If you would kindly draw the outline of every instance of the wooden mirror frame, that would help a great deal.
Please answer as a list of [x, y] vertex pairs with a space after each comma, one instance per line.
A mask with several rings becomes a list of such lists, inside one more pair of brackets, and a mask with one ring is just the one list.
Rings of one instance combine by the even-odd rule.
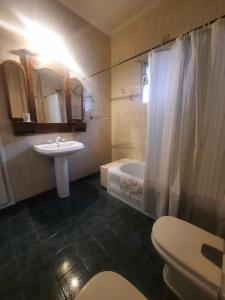
[[[83, 87], [82, 82], [78, 79], [74, 77], [70, 78], [69, 86], [69, 90], [71, 90], [71, 88], [70, 83], [72, 79], [75, 79], [80, 83], [81, 87], [81, 94], [82, 96], [81, 95], [82, 100], [81, 109], [81, 119], [72, 119], [72, 122], [78, 122], [78, 123], [84, 120], [84, 108], [83, 93]], [[71, 119], [72, 117], [72, 94], [71, 96]]]
[[[78, 131], [86, 131], [86, 124], [83, 120], [84, 118], [84, 114], [83, 101], [82, 104], [82, 119], [72, 119], [72, 106], [70, 90], [70, 77], [69, 70], [57, 63], [49, 63], [45, 64], [37, 60], [36, 56], [23, 53], [20, 58], [22, 65], [15, 61], [9, 60], [5, 61], [1, 64], [2, 68], [4, 90], [5, 90], [7, 104], [9, 117], [12, 121], [15, 136], [16, 135], [22, 135], [33, 134], [65, 132]], [[66, 107], [67, 123], [38, 123], [37, 118], [33, 86], [32, 77], [32, 69], [35, 69], [35, 67], [39, 69], [42, 68], [46, 68], [51, 70], [64, 77], [65, 99]], [[17, 65], [23, 72], [25, 79], [28, 111], [29, 111], [31, 118], [31, 122], [23, 122], [23, 118], [13, 118], [12, 116], [10, 99], [8, 83], [7, 84], [6, 68], [5, 66], [7, 62], [13, 63]], [[82, 93], [83, 95], [83, 88]]]
[[8, 82], [7, 78], [8, 76], [6, 68], [7, 68], [7, 64], [12, 64], [16, 66], [21, 70], [24, 77], [24, 86], [26, 95], [26, 99], [28, 111], [30, 111], [30, 103], [29, 99], [28, 90], [27, 80], [26, 73], [24, 68], [21, 64], [16, 61], [12, 60], [5, 60], [1, 65], [2, 78], [3, 86], [5, 94], [7, 107], [9, 119], [13, 121], [23, 121], [22, 115], [21, 118], [17, 118], [13, 117], [12, 112], [10, 97], [9, 85]]

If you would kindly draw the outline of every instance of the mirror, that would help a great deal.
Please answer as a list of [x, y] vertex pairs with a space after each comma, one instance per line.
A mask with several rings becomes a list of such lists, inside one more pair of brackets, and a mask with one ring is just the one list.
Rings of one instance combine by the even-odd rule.
[[14, 61], [5, 61], [2, 65], [3, 76], [3, 80], [8, 104], [9, 117], [12, 119], [22, 119], [24, 113], [28, 113], [27, 91], [27, 87], [26, 78], [24, 70], [20, 64]]
[[74, 78], [71, 78], [70, 81], [71, 97], [71, 101], [72, 119], [75, 120], [77, 119], [82, 120], [83, 118], [83, 88], [81, 83], [78, 79]]
[[64, 77], [54, 71], [54, 70], [46, 68], [40, 69], [32, 69], [32, 81], [36, 112], [37, 118], [37, 123], [67, 123], [66, 102]]
[[31, 55], [26, 49], [22, 49], [22, 52], [19, 54], [21, 63], [12, 60], [8, 60], [1, 63], [2, 79], [4, 86], [5, 94], [7, 102], [9, 117], [12, 121], [12, 125], [15, 135], [20, 135], [61, 132], [86, 131], [86, 125], [84, 119], [83, 96], [83, 88], [81, 82], [75, 78], [70, 79], [70, 74], [69, 69], [55, 61], [44, 62], [34, 55]]

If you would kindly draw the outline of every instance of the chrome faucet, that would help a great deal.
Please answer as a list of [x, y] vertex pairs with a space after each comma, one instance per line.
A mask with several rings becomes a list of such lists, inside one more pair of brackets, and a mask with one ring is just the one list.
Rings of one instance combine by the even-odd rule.
[[56, 142], [58, 147], [59, 147], [59, 142], [63, 142], [62, 143], [66, 142], [66, 139], [59, 136], [58, 136], [55, 141]]
[[65, 138], [58, 136], [55, 141], [57, 142], [55, 143], [60, 142], [66, 142], [67, 140]]
[[57, 145], [58, 148], [59, 146], [59, 142], [61, 141], [61, 137], [59, 136], [58, 136], [55, 141]]
[[59, 136], [58, 136], [55, 141], [57, 143], [59, 143], [61, 141], [61, 137]]
[[59, 136], [55, 139], [55, 141], [50, 139], [48, 140], [48, 144], [57, 143], [58, 144], [60, 142], [65, 142], [68, 140], [65, 138], [63, 138]]

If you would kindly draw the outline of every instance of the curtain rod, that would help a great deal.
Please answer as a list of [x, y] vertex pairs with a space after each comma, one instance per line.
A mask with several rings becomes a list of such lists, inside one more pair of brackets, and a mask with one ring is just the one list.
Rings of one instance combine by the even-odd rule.
[[[147, 53], [160, 47], [170, 43], [176, 40], [178, 38], [176, 37], [161, 43], [144, 51], [143, 51], [119, 62], [109, 67], [96, 72], [91, 74], [84, 78], [85, 79], [87, 79], [94, 76], [112, 69], [120, 65], [138, 57]], [[221, 19], [225, 18], [225, 15], [223, 15], [213, 20], [208, 22], [203, 25], [197, 27], [191, 30], [179, 35], [180, 36], [188, 35], [189, 34], [194, 31], [198, 30], [210, 25], [220, 19]]]

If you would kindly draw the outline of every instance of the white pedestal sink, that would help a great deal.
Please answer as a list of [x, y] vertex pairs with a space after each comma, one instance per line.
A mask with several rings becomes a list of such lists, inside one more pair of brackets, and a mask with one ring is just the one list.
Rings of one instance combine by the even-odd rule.
[[35, 145], [33, 146], [34, 150], [41, 154], [52, 157], [54, 157], [55, 167], [56, 182], [58, 197], [63, 198], [70, 196], [69, 185], [68, 162], [68, 155], [69, 155], [82, 149], [84, 149], [84, 145], [82, 143], [74, 141], [67, 141], [65, 142], [57, 142], [49, 144], [45, 144]]

